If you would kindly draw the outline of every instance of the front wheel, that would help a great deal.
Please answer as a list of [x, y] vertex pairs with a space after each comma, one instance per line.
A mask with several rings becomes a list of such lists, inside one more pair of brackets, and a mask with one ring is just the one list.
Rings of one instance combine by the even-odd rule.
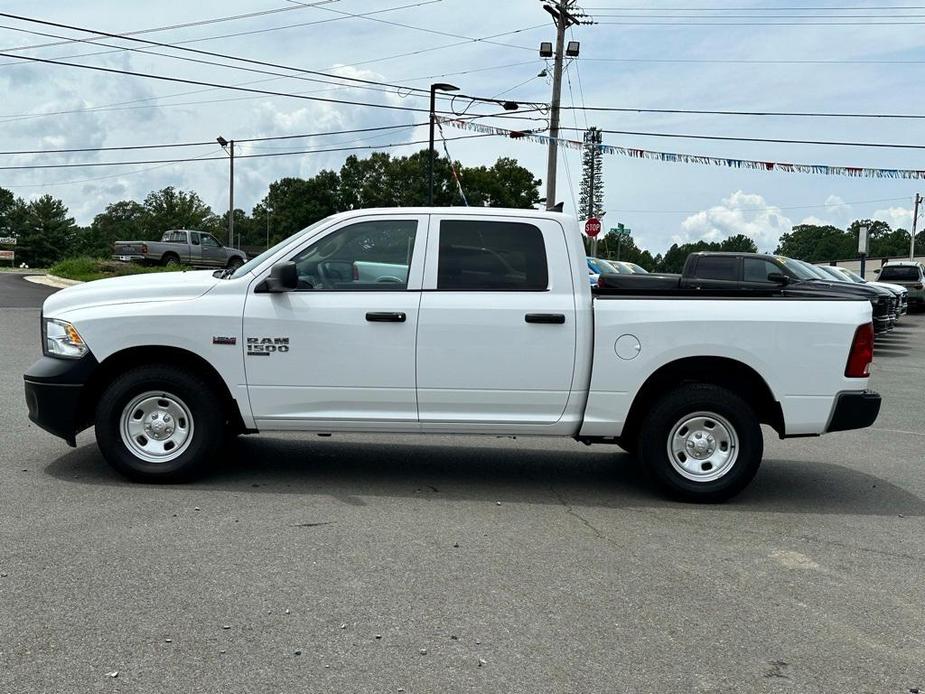
[[749, 404], [736, 394], [724, 388], [707, 384], [690, 384], [672, 391], [657, 402], [644, 422], [639, 436], [639, 453], [648, 470], [671, 495], [688, 501], [715, 502], [726, 500], [743, 490], [757, 473], [763, 454], [763, 438], [758, 418]]
[[202, 473], [208, 465], [212, 451], [219, 447], [223, 438], [224, 426], [221, 407], [216, 407], [217, 398], [209, 385], [192, 372], [163, 365], [153, 365], [133, 369], [121, 375], [106, 388], [97, 406], [95, 425], [97, 443], [104, 457], [113, 468], [133, 480], [147, 482], [178, 482], [190, 480]]
[[243, 260], [239, 257], [232, 257], [228, 262], [226, 267], [230, 270], [236, 270], [243, 265]]

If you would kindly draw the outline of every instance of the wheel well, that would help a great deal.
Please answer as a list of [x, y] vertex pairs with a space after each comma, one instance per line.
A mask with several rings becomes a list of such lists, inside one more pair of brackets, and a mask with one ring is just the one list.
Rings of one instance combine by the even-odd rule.
[[206, 380], [220, 398], [226, 413], [226, 419], [235, 430], [242, 432], [246, 429], [235, 400], [220, 375], [210, 363], [200, 356], [184, 349], [166, 346], [144, 346], [122, 350], [106, 358], [94, 372], [83, 390], [80, 411], [84, 413], [85, 421], [80, 423], [83, 428], [92, 425], [97, 402], [104, 390], [115, 377], [128, 369], [143, 365], [158, 364], [188, 369]]
[[761, 423], [770, 425], [780, 436], [784, 435], [784, 423], [782, 410], [764, 379], [753, 369], [742, 362], [722, 357], [690, 357], [671, 362], [657, 369], [643, 384], [634, 400], [624, 425], [622, 437], [636, 437], [646, 414], [663, 393], [684, 384], [695, 383], [706, 383], [723, 387], [739, 395], [755, 409]]
[[162, 262], [167, 262], [171, 258], [176, 258], [179, 262], [179, 256], [177, 252], [171, 251], [166, 251], [162, 256]]

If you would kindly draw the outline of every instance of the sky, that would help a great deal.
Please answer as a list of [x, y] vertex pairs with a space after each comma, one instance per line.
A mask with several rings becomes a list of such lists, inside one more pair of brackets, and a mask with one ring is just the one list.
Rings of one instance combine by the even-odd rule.
[[[580, 42], [580, 58], [569, 63], [563, 82], [562, 105], [656, 109], [925, 114], [925, 91], [918, 79], [925, 61], [925, 7], [910, 0], [786, 0], [589, 0], [580, 6], [598, 23], [571, 28], [569, 38]], [[126, 3], [109, 0], [5, 0], [1, 12], [117, 34], [261, 12], [256, 16], [137, 34], [139, 38], [316, 71], [422, 89], [434, 81], [451, 82], [464, 94], [548, 103], [552, 88], [537, 46], [555, 38], [552, 23], [539, 0], [299, 0], [202, 0], [195, 2]], [[239, 139], [393, 126], [399, 129], [237, 145], [235, 168], [235, 206], [250, 211], [274, 180], [339, 167], [348, 154], [368, 154], [362, 150], [251, 158], [240, 155], [402, 143], [427, 139], [426, 113], [249, 93], [0, 57], [0, 129], [3, 151], [85, 148]], [[796, 174], [605, 156], [605, 229], [624, 223], [642, 248], [661, 253], [671, 244], [745, 233], [763, 250], [773, 250], [780, 235], [801, 222], [845, 226], [856, 218], [873, 218], [910, 228], [914, 193], [925, 190], [925, 181]], [[60, 60], [112, 69], [306, 96], [427, 109], [427, 96], [405, 90], [332, 86], [328, 78], [137, 43], [0, 16], [0, 53]], [[168, 185], [197, 192], [219, 215], [228, 208], [228, 162], [218, 144], [183, 148], [0, 156], [0, 167], [201, 157], [203, 162], [9, 170], [0, 169], [0, 185], [29, 200], [46, 193], [62, 198], [79, 224], [87, 224], [112, 201], [137, 199]], [[568, 109], [562, 112], [562, 126], [638, 132], [925, 145], [925, 119], [820, 118], [587, 111]], [[768, 161], [865, 167], [922, 169], [925, 150], [699, 140], [605, 133], [605, 144], [670, 152]], [[498, 136], [446, 142], [451, 156], [468, 166], [493, 163], [499, 156], [513, 157], [545, 180], [546, 146]], [[580, 176], [579, 151], [560, 150], [557, 198], [574, 214]], [[522, 119], [481, 119], [504, 128], [545, 128], [547, 116], [534, 110]], [[443, 100], [440, 107], [469, 115], [497, 113], [495, 107]], [[64, 39], [95, 39], [111, 46], [80, 43], [35, 47]], [[409, 154], [424, 145], [389, 148], [394, 154]], [[447, 139], [472, 134], [445, 126]], [[568, 129], [562, 136], [580, 139], [581, 133]]]

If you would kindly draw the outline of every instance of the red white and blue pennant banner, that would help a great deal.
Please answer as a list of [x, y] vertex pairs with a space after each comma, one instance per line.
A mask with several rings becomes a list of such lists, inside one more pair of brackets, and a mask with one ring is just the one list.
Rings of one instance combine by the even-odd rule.
[[[597, 146], [602, 153], [620, 156], [669, 162], [696, 164], [767, 171], [868, 178], [925, 179], [925, 170], [875, 168], [786, 163], [695, 155], [680, 153], [665, 152], [601, 144]], [[554, 138], [529, 131], [516, 131], [464, 120], [439, 118], [442, 123], [458, 128], [486, 134], [491, 134], [539, 143], [548, 144]], [[584, 150], [585, 144], [580, 141], [558, 138], [558, 146], [579, 150]]]

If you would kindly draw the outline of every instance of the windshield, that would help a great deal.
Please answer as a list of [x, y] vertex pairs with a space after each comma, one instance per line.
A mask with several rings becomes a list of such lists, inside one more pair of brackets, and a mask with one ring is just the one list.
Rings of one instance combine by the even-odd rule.
[[624, 262], [621, 264], [625, 267], [628, 267], [631, 272], [637, 274], [648, 274], [648, 271], [643, 268], [635, 263]]
[[813, 266], [827, 275], [832, 279], [839, 282], [847, 282], [852, 281], [836, 269], [836, 268], [829, 266]]
[[817, 275], [804, 267], [801, 261], [798, 261], [791, 258], [783, 257], [778, 256], [777, 260], [784, 265], [788, 272], [798, 279], [803, 280], [807, 280], [820, 279]]
[[237, 279], [252, 271], [270, 257], [271, 257], [290, 242], [293, 237], [320, 226], [328, 218], [325, 218], [286, 238], [242, 265], [233, 273], [228, 276], [232, 279]]
[[915, 266], [891, 266], [887, 265], [882, 268], [879, 277], [880, 280], [887, 281], [897, 280], [904, 281], [917, 281], [919, 278], [919, 269]]
[[844, 275], [854, 283], [865, 284], [868, 282], [857, 274], [852, 271], [845, 268], [838, 268], [837, 271]]

